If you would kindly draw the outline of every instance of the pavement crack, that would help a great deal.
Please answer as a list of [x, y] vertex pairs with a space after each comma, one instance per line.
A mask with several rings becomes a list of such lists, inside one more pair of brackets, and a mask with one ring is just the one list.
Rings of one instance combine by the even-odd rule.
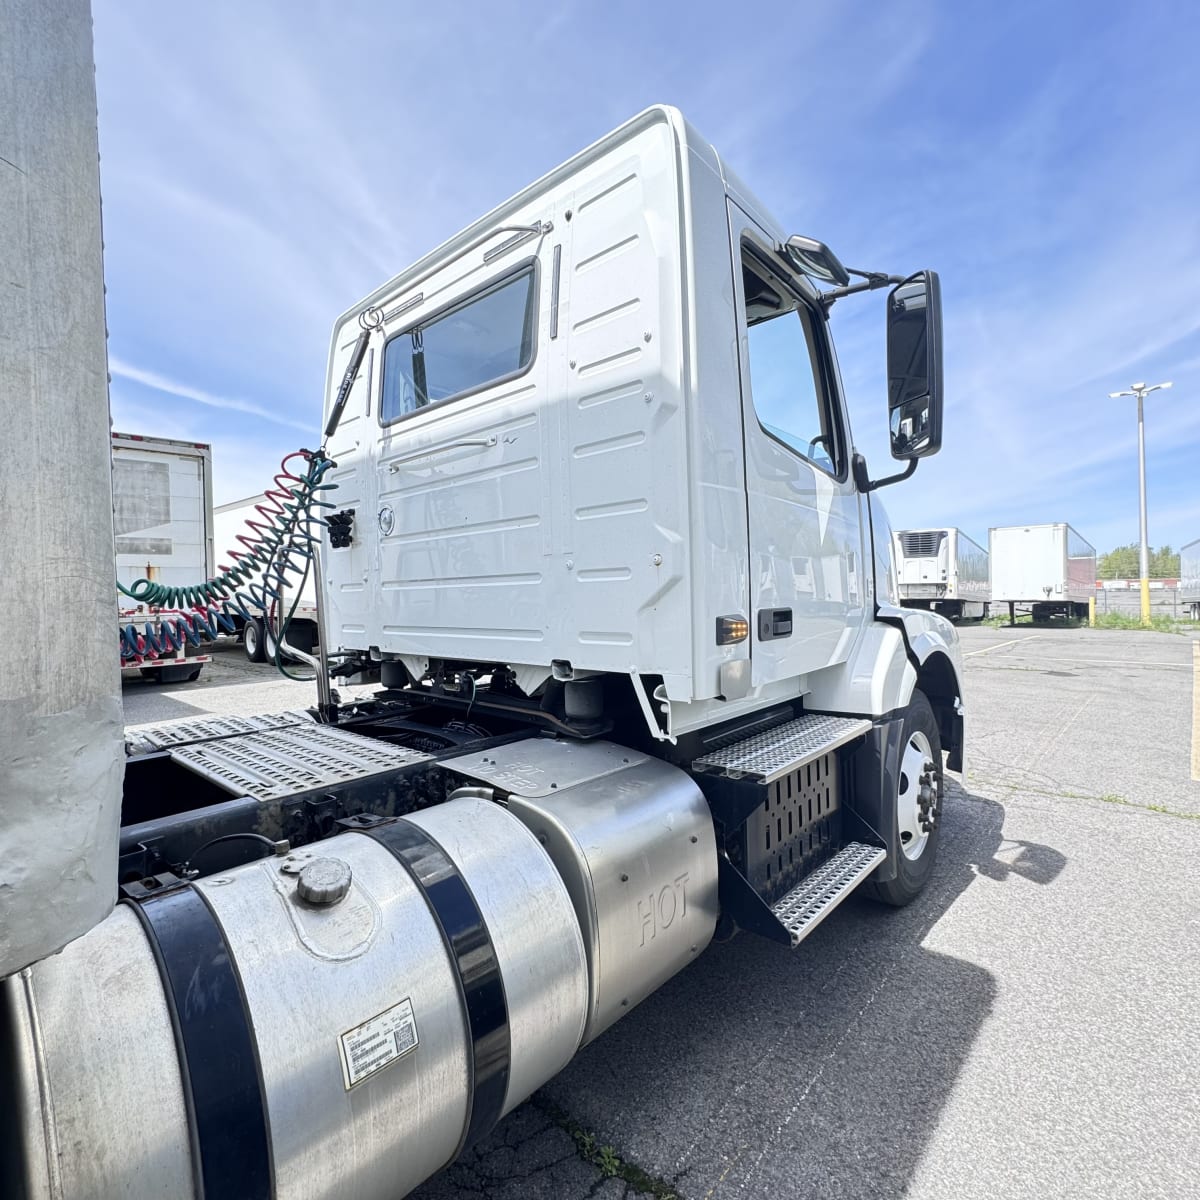
[[1090, 794], [1070, 791], [1065, 789], [1039, 788], [1024, 780], [1014, 783], [995, 781], [977, 775], [972, 778], [972, 784], [993, 791], [1006, 793], [1005, 800], [1010, 803], [1018, 793], [1052, 799], [1074, 801], [1090, 801], [1189, 821], [1200, 820], [1200, 813], [1174, 809], [1165, 805], [1149, 804], [1133, 801], [1116, 793]]
[[682, 1200], [671, 1184], [622, 1157], [612, 1145], [601, 1143], [597, 1135], [585, 1129], [568, 1113], [538, 1091], [527, 1103], [570, 1136], [575, 1146], [575, 1155], [583, 1161], [599, 1170], [601, 1174], [587, 1194], [589, 1198], [596, 1196], [609, 1179], [617, 1178], [625, 1184], [625, 1191], [621, 1200], [631, 1195], [648, 1195], [657, 1200]]
[[777, 1141], [807, 1100], [814, 1088], [823, 1082], [826, 1070], [830, 1063], [835, 1061], [845, 1043], [852, 1033], [862, 1025], [864, 1015], [874, 1004], [889, 982], [898, 959], [894, 956], [877, 977], [873, 988], [864, 1002], [846, 1023], [842, 1032], [832, 1046], [821, 1058], [789, 1110], [776, 1127], [773, 1134], [764, 1140], [758, 1156], [745, 1172], [740, 1183], [740, 1190], [744, 1191], [752, 1176], [757, 1173], [769, 1149]]

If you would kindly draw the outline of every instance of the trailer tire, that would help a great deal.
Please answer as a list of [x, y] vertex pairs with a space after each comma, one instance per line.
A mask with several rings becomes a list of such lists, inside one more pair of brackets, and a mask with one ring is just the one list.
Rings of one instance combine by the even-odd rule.
[[165, 666], [155, 669], [142, 669], [143, 676], [154, 679], [161, 684], [167, 685], [192, 682], [199, 678], [202, 670], [203, 664], [193, 666], [185, 665], [173, 665]]
[[928, 882], [934, 868], [940, 838], [944, 790], [943, 758], [937, 721], [929, 701], [921, 690], [915, 690], [903, 717], [901, 764], [896, 798], [897, 824], [901, 840], [896, 852], [896, 877], [886, 882], [868, 882], [863, 893], [892, 907], [905, 906], [918, 896]]
[[246, 621], [243, 631], [243, 643], [247, 659], [253, 663], [263, 663], [266, 659], [264, 628], [260, 618], [253, 618]]

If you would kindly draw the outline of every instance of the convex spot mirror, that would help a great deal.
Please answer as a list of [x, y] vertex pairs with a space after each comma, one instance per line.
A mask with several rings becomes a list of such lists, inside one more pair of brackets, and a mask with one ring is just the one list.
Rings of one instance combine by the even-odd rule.
[[813, 279], [842, 286], [849, 285], [850, 274], [827, 245], [817, 240], [794, 234], [782, 247], [782, 252], [795, 269]]
[[940, 449], [942, 433], [942, 350], [940, 285], [938, 275], [932, 271], [921, 271], [896, 286], [887, 297], [887, 345], [889, 424], [892, 456], [897, 459], [910, 460], [933, 455]]

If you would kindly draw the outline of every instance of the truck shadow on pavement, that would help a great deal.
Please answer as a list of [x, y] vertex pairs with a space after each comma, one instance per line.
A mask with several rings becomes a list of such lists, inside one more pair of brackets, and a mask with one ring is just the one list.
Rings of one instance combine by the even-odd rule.
[[943, 837], [934, 877], [923, 895], [907, 909], [891, 910], [857, 897], [845, 903], [794, 952], [748, 935], [717, 945], [577, 1056], [570, 1066], [456, 1164], [413, 1193], [422, 1200], [480, 1197], [490, 1200], [621, 1198], [641, 1194], [710, 1200], [726, 1197], [900, 1197], [911, 1182], [997, 993], [989, 971], [965, 958], [928, 949], [923, 942], [978, 875], [1000, 884], [1017, 879], [1048, 885], [1066, 862], [1054, 849], [1003, 838], [1004, 808], [949, 781]]
[[158, 723], [189, 717], [206, 716], [207, 710], [201, 705], [174, 693], [196, 688], [197, 684], [163, 685], [139, 679], [135, 681], [122, 681], [122, 702], [126, 726], [152, 721]]

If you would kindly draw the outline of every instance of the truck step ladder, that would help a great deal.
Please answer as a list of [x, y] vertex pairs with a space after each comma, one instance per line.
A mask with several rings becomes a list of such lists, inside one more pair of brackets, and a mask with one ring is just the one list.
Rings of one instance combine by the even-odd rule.
[[772, 912], [790, 936], [792, 948], [796, 946], [834, 909], [856, 889], [887, 857], [884, 848], [852, 841], [772, 906]]
[[821, 714], [805, 714], [800, 717], [724, 744], [717, 743], [692, 762], [693, 772], [711, 773], [763, 783], [770, 783], [868, 732], [873, 725], [869, 719]]

